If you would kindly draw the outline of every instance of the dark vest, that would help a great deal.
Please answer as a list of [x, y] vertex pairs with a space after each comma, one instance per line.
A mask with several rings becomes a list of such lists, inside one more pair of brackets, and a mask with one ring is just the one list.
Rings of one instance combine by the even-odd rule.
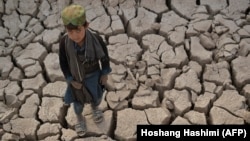
[[74, 43], [71, 39], [70, 40], [66, 34], [65, 41], [65, 50], [67, 58], [71, 73], [74, 79], [80, 82], [82, 82], [85, 77], [89, 74], [100, 69], [99, 61], [97, 59], [93, 61], [87, 60], [84, 55], [78, 55], [74, 48]]

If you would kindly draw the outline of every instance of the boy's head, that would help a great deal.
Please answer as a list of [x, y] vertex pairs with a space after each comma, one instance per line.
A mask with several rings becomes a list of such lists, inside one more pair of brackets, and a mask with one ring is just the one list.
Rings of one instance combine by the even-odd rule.
[[76, 29], [80, 26], [85, 26], [87, 23], [86, 18], [86, 14], [84, 9], [81, 5], [73, 4], [71, 5], [70, 5], [64, 8], [62, 12], [61, 13], [62, 20], [65, 27], [70, 30], [72, 29]]
[[85, 36], [85, 30], [88, 26], [88, 22], [86, 20], [86, 14], [84, 9], [81, 5], [73, 4], [64, 8], [62, 12], [61, 13], [62, 20], [64, 25], [67, 30], [69, 37], [70, 38], [74, 41], [78, 43], [82, 41]]

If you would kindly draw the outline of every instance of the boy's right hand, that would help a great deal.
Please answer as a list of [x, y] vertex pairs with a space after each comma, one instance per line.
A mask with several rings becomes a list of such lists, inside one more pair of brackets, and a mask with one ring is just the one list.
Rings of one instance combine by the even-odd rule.
[[81, 89], [82, 88], [82, 84], [78, 82], [73, 80], [72, 82], [71, 80], [71, 84], [74, 88], [78, 89]]

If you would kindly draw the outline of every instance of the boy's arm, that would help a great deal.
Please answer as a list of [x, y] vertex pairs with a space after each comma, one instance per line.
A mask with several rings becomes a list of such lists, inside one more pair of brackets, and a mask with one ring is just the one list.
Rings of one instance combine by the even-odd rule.
[[109, 74], [112, 70], [110, 66], [110, 60], [107, 47], [105, 43], [103, 41], [101, 37], [97, 35], [98, 36], [96, 36], [100, 43], [102, 47], [105, 54], [105, 55], [104, 57], [100, 59], [102, 68], [101, 70], [101, 74], [104, 75], [105, 75]]
[[72, 74], [71, 74], [67, 58], [66, 54], [65, 45], [65, 37], [66, 39], [65, 35], [60, 41], [59, 46], [59, 57], [60, 67], [68, 84], [73, 80]]

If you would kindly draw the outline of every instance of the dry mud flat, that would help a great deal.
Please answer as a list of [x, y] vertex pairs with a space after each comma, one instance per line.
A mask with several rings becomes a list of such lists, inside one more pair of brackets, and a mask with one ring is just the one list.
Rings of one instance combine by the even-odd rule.
[[105, 93], [101, 106], [105, 119], [101, 124], [95, 124], [91, 117], [91, 110], [87, 104], [84, 112], [88, 129], [87, 134], [84, 140], [101, 140], [105, 141], [114, 140], [136, 140], [136, 124], [161, 124], [174, 125], [178, 124], [197, 125], [237, 124], [244, 125], [250, 123], [250, 58], [249, 54], [250, 48], [250, 5], [249, 0], [157, 0], [74, 0], [0, 0], [0, 7], [0, 133], [1, 140], [38, 140], [42, 141], [61, 140], [83, 140], [83, 138], [78, 138], [74, 130], [75, 119], [72, 106], [68, 108], [63, 106], [63, 96], [66, 88], [66, 84], [59, 65], [58, 54], [59, 39], [65, 32], [60, 16], [60, 12], [63, 8], [71, 3], [77, 3], [86, 7], [87, 18], [90, 23], [90, 29], [101, 34], [108, 48], [113, 71], [109, 78], [110, 85]]

